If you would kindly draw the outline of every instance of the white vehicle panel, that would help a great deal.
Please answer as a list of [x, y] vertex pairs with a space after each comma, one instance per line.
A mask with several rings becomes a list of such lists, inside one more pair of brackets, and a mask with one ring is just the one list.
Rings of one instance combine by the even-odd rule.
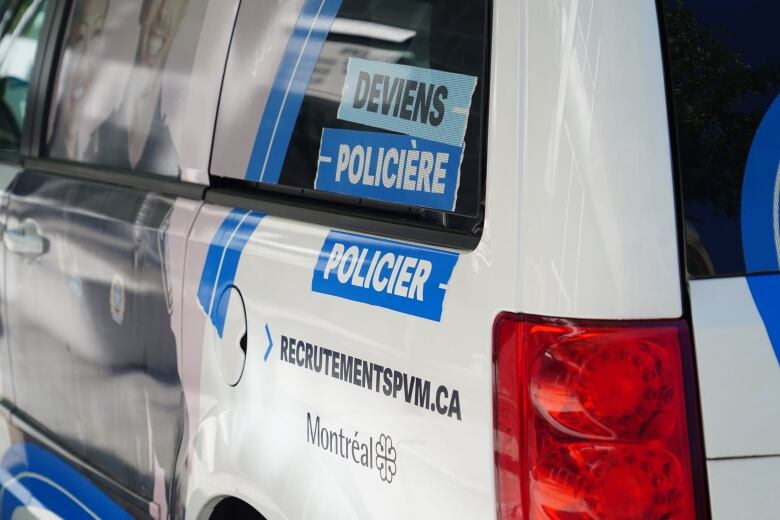
[[[526, 82], [520, 118], [524, 125], [520, 207], [521, 239], [517, 256], [520, 275], [519, 305], [524, 311], [546, 315], [618, 319], [679, 317], [682, 313], [673, 186], [662, 60], [655, 2], [544, 1], [533, 0], [523, 3], [526, 32], [517, 44], [527, 57], [521, 75]], [[497, 170], [490, 170], [487, 181], [500, 182]], [[495, 17], [497, 32], [502, 24], [516, 22]], [[495, 111], [491, 118], [502, 117]]]
[[780, 454], [780, 404], [776, 398], [780, 393], [780, 365], [775, 357], [772, 346], [745, 277], [691, 281], [690, 287], [693, 327], [696, 350], [706, 452], [709, 459], [766, 455]]
[[[481, 269], [478, 254], [461, 255], [450, 282], [441, 323], [311, 291], [312, 273], [329, 229], [266, 216], [261, 221], [242, 254], [235, 282], [245, 299], [248, 328], [247, 357], [241, 383], [232, 388], [221, 378], [215, 352], [224, 347], [208, 322], [202, 330], [203, 356], [200, 378], [198, 424], [193, 440], [193, 489], [198, 489], [200, 478], [220, 480], [226, 474], [240, 475], [260, 491], [250, 502], [270, 518], [301, 518], [428, 517], [441, 515], [483, 518], [493, 514], [492, 389], [491, 331], [493, 319], [501, 307], [496, 297], [500, 281], [491, 270]], [[351, 383], [286, 361], [283, 352], [291, 337], [430, 381], [433, 393], [439, 384], [459, 391], [462, 420], [405, 402], [401, 393], [394, 399], [383, 391]], [[395, 474], [389, 483], [381, 479], [377, 468], [370, 468], [318, 446], [308, 435], [319, 417], [321, 427], [361, 441], [388, 435], [397, 453]], [[209, 243], [214, 226], [200, 225], [194, 236], [195, 243]], [[206, 206], [199, 221], [222, 220], [226, 211]], [[189, 266], [203, 264], [195, 247], [189, 254]], [[467, 295], [480, 294], [481, 307], [476, 311]], [[198, 494], [191, 495], [188, 510], [197, 511]], [[190, 286], [184, 302], [198, 302]], [[273, 344], [272, 349], [265, 328], [267, 323]]]
[[780, 457], [758, 457], [741, 459], [708, 461], [707, 467], [709, 479], [712, 519], [733, 519], [768, 520], [777, 518], [777, 513], [780, 508], [780, 495], [777, 491], [777, 486], [780, 479]]

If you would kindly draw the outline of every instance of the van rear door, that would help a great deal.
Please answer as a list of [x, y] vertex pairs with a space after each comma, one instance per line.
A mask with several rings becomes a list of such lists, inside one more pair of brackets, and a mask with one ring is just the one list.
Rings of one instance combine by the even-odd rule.
[[700, 2], [687, 0], [663, 2], [678, 170], [681, 174], [690, 298], [700, 388], [704, 436], [713, 516], [725, 518], [776, 518], [780, 502], [777, 484], [780, 479], [780, 327], [780, 239], [778, 213], [780, 186], [780, 57], [777, 45], [766, 44], [776, 39], [774, 21], [780, 14], [780, 6], [774, 1], [751, 1], [749, 10], [728, 1]]

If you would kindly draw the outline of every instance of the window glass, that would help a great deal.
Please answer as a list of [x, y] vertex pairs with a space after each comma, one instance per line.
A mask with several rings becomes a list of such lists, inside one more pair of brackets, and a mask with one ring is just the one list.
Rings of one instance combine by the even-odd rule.
[[0, 149], [18, 151], [25, 116], [29, 84], [47, 4], [46, 0], [26, 0], [5, 3], [0, 21], [0, 95]]
[[483, 117], [488, 41], [487, 28], [488, 6], [485, 0], [304, 0], [281, 3], [242, 3], [221, 102], [212, 168], [212, 175], [294, 188], [306, 194], [353, 203], [381, 205], [386, 208], [422, 208], [439, 213], [477, 216], [481, 209]]
[[180, 172], [180, 144], [184, 130], [184, 113], [191, 84], [191, 77], [208, 0], [146, 0], [135, 2], [120, 0], [75, 0], [70, 14], [50, 118], [47, 154], [55, 158], [176, 177]]
[[682, 177], [686, 226], [688, 271], [694, 275], [722, 275], [777, 271], [780, 253], [780, 224], [778, 220], [778, 191], [780, 184], [780, 49], [777, 43], [776, 21], [780, 18], [780, 3], [774, 0], [746, 0], [740, 3], [729, 0], [665, 0], [664, 8], [679, 159]]

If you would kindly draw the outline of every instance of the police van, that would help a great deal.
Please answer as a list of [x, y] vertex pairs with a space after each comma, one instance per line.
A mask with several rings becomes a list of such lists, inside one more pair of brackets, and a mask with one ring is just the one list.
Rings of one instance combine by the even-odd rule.
[[778, 518], [780, 502], [780, 59], [776, 28], [780, 7], [776, 1], [668, 0], [0, 0], [0, 409], [0, 515], [4, 518], [313, 518], [621, 519]]

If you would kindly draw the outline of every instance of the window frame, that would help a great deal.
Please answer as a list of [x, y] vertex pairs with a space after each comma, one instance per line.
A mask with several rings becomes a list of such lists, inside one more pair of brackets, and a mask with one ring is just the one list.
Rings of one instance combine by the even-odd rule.
[[[29, 154], [30, 146], [34, 130], [34, 121], [36, 117], [38, 93], [42, 74], [42, 65], [45, 58], [46, 49], [49, 44], [50, 36], [54, 21], [60, 3], [55, 0], [49, 0], [46, 6], [46, 13], [37, 44], [36, 51], [30, 76], [30, 80], [26, 95], [27, 112], [22, 125], [19, 146], [19, 150], [4, 149], [0, 148], [0, 163], [17, 167], [22, 166], [25, 159]], [[13, 8], [17, 2], [5, 2], [2, 8]]]

